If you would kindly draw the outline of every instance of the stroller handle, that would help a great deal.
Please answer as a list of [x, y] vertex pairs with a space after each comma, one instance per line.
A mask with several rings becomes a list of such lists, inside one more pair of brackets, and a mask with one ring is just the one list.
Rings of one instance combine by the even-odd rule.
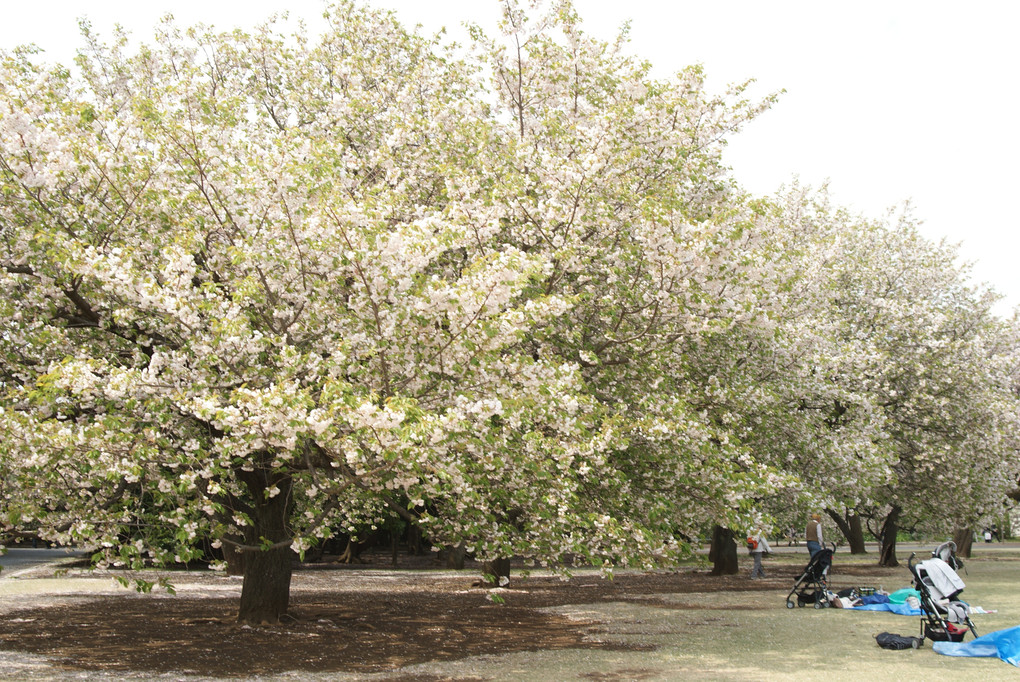
[[916, 553], [912, 552], [908, 558], [908, 567], [913, 573], [914, 566], [914, 562], [916, 555]]

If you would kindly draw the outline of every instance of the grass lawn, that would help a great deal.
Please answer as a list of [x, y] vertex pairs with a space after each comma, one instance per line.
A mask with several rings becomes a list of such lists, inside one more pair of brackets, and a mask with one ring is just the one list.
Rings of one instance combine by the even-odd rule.
[[[934, 654], [927, 639], [922, 650], [886, 651], [877, 646], [873, 636], [884, 631], [907, 635], [918, 635], [920, 619], [887, 613], [834, 609], [786, 608], [784, 598], [789, 588], [771, 598], [756, 601], [761, 610], [748, 611], [739, 609], [714, 612], [722, 620], [692, 629], [682, 646], [671, 648], [676, 661], [686, 670], [702, 672], [702, 679], [712, 678], [870, 680], [917, 679], [990, 680], [1020, 677], [1020, 670], [996, 658], [957, 658]], [[972, 616], [980, 635], [1020, 624], [1020, 557], [1001, 553], [991, 556], [978, 550], [960, 574], [967, 586], [962, 596], [969, 603], [998, 613]], [[871, 581], [839, 574], [841, 566], [871, 564], [876, 558], [835, 554], [832, 579], [834, 585], [881, 585], [888, 591], [909, 586], [910, 575], [904, 561], [899, 582], [890, 582], [890, 576], [880, 572]], [[734, 606], [747, 605], [747, 600], [733, 598]]]
[[[335, 622], [311, 619], [264, 633], [275, 654], [292, 650], [312, 636], [315, 656], [295, 652], [293, 664], [258, 673], [255, 679], [414, 682], [550, 681], [713, 680], [982, 680], [1020, 679], [1020, 670], [996, 658], [955, 658], [934, 653], [928, 640], [920, 650], [890, 651], [879, 648], [873, 637], [883, 631], [917, 636], [920, 618], [842, 609], [786, 608], [786, 596], [807, 562], [806, 553], [778, 553], [766, 561], [767, 580], [749, 581], [750, 557], [740, 554], [742, 575], [721, 579], [708, 576], [703, 556], [679, 572], [629, 573], [608, 585], [592, 571], [580, 571], [567, 596], [554, 594], [560, 581], [550, 578], [519, 581], [504, 607], [489, 603], [464, 572], [337, 569], [300, 572], [296, 577], [297, 604], [322, 610], [331, 605], [352, 611]], [[236, 654], [249, 663], [255, 656], [244, 642], [258, 634], [230, 624], [240, 582], [204, 572], [179, 575], [180, 596], [135, 595], [83, 571], [67, 575], [35, 579], [11, 579], [0, 585], [4, 614], [25, 608], [9, 637], [29, 637], [31, 625], [46, 642], [55, 640], [46, 613], [88, 651], [112, 648], [116, 666], [83, 664], [84, 653], [60, 638], [61, 650], [30, 648], [55, 657], [56, 665], [18, 654], [14, 642], [0, 650], [0, 679], [181, 679], [181, 655], [192, 665], [201, 649], [218, 658], [213, 670], [185, 677], [190, 680], [237, 679], [223, 673], [224, 643], [243, 640]], [[980, 634], [1020, 625], [1020, 545], [981, 544], [962, 572], [965, 601], [995, 612], [972, 617]], [[829, 578], [833, 590], [848, 586], [879, 587], [892, 591], [911, 584], [904, 551], [898, 568], [877, 568], [875, 552], [857, 557], [838, 550]], [[109, 631], [140, 638], [133, 652], [163, 646], [172, 660], [135, 666], [119, 658]], [[371, 653], [390, 653], [370, 669], [335, 661], [328, 667], [314, 661], [346, 655], [356, 664]], [[163, 613], [180, 599], [195, 600], [178, 621]], [[199, 617], [194, 609], [221, 602], [223, 618]], [[430, 648], [423, 655], [409, 657], [408, 645], [419, 638]], [[145, 639], [156, 626], [165, 626], [168, 641]], [[205, 643], [187, 639], [201, 628], [212, 639]], [[107, 615], [88, 627], [83, 616], [95, 616], [101, 607]], [[507, 645], [511, 635], [524, 640], [517, 648]], [[482, 644], [466, 650], [459, 642], [470, 640]], [[395, 627], [406, 619], [414, 622], [410, 629]], [[90, 586], [103, 591], [93, 597], [85, 593]], [[438, 649], [452, 649], [450, 655], [438, 656]]]
[[[419, 667], [422, 673], [449, 675], [455, 679], [574, 680], [866, 680], [1020, 680], [1020, 669], [997, 658], [959, 658], [935, 654], [928, 639], [920, 650], [890, 651], [878, 647], [873, 636], [884, 631], [906, 635], [918, 635], [920, 618], [887, 613], [837, 609], [785, 608], [785, 598], [793, 584], [792, 580], [780, 588], [763, 592], [731, 592], [660, 595], [649, 605], [622, 602], [556, 607], [554, 611], [580, 618], [595, 618], [607, 624], [601, 637], [628, 647], [622, 651], [538, 652]], [[969, 604], [997, 612], [972, 617], [980, 635], [1020, 624], [1020, 551], [996, 547], [994, 551], [975, 546], [975, 553], [960, 573], [967, 586], [962, 596]], [[837, 551], [830, 582], [835, 586], [882, 586], [889, 592], [911, 584], [905, 555], [900, 569], [877, 569], [875, 553], [857, 557]], [[766, 571], [776, 574], [799, 573], [806, 563], [804, 555], [779, 554], [766, 561]], [[742, 555], [742, 571], [749, 566], [749, 559]]]

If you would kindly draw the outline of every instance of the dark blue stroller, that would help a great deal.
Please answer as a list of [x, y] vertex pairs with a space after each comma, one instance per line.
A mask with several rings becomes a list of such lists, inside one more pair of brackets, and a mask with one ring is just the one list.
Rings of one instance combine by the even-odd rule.
[[[829, 606], [829, 602], [826, 594], [828, 590], [827, 576], [836, 546], [833, 542], [831, 549], [824, 548], [814, 554], [795, 583], [786, 600], [787, 609], [793, 609], [795, 605], [801, 607], [812, 604], [814, 608], [819, 609]], [[796, 601], [792, 598], [796, 595]]]

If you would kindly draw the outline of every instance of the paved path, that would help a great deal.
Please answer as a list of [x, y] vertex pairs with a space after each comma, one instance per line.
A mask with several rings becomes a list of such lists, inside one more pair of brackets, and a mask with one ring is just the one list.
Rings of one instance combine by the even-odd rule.
[[84, 556], [82, 551], [69, 548], [33, 548], [16, 547], [8, 549], [6, 553], [0, 556], [0, 580], [14, 578], [25, 572], [47, 564], [75, 557]]
[[[66, 548], [35, 548], [16, 547], [8, 549], [7, 553], [0, 557], [0, 579], [15, 577], [16, 574], [53, 562], [73, 557], [85, 556], [83, 551]], [[932, 543], [899, 542], [897, 546], [897, 556], [905, 561], [911, 552], [915, 552], [920, 556], [925, 555], [936, 546]], [[1020, 548], [1019, 542], [992, 543], [974, 543], [974, 549], [980, 551], [1015, 550]], [[805, 544], [787, 546], [785, 540], [771, 543], [774, 552], [785, 554], [808, 554]], [[879, 548], [877, 543], [866, 543], [867, 552], [877, 555]], [[847, 546], [837, 548], [837, 554], [849, 552]], [[706, 555], [710, 549], [706, 546], [697, 551]]]
[[[898, 542], [896, 549], [897, 557], [904, 562], [911, 552], [917, 553], [919, 557], [927, 557], [930, 553], [937, 546], [938, 542], [909, 542]], [[1020, 542], [1013, 541], [987, 543], [976, 541], [973, 545], [973, 551], [1014, 551], [1020, 548]], [[798, 545], [787, 546], [785, 539], [776, 541], [769, 539], [770, 545], [774, 553], [789, 554], [802, 554], [807, 557], [807, 546], [802, 542]], [[866, 549], [868, 553], [877, 555], [880, 549], [878, 543], [872, 542], [866, 542]], [[849, 545], [844, 545], [837, 547], [836, 554], [849, 554]], [[710, 549], [707, 545], [697, 551], [706, 555]], [[738, 547], [738, 551], [744, 548]]]

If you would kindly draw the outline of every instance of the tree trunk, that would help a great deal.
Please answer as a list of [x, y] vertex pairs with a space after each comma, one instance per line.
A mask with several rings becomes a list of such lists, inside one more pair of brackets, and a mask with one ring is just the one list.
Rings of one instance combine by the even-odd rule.
[[860, 516], [856, 514], [849, 515], [850, 533], [847, 538], [851, 548], [851, 554], [867, 554], [863, 529], [863, 524]]
[[[238, 475], [248, 488], [252, 505], [251, 524], [245, 528], [245, 541], [247, 545], [257, 546], [265, 543], [282, 545], [271, 549], [247, 551], [244, 560], [244, 573], [238, 618], [238, 622], [252, 625], [277, 624], [288, 609], [293, 553], [287, 541], [290, 537], [287, 525], [291, 504], [291, 478], [263, 468], [248, 472], [241, 471]], [[280, 491], [270, 498], [264, 492], [276, 488]]]
[[446, 551], [446, 568], [456, 570], [463, 570], [465, 566], [466, 552], [466, 544], [462, 542], [456, 546], [448, 545]]
[[285, 615], [289, 606], [289, 592], [292, 564], [292, 551], [289, 546], [270, 550], [251, 552], [246, 556], [240, 607], [238, 615], [238, 622], [253, 625], [269, 625], [279, 623], [281, 617]]
[[[239, 550], [235, 547], [225, 542], [222, 549], [225, 564], [226, 562], [226, 574], [230, 576], [244, 576], [245, 553]], [[240, 543], [243, 539], [231, 536], [229, 539]]]
[[857, 514], [848, 511], [845, 517], [830, 509], [826, 509], [827, 514], [834, 522], [849, 544], [851, 554], [867, 554], [861, 519]]
[[896, 555], [896, 543], [899, 526], [899, 521], [902, 510], [899, 506], [893, 505], [889, 514], [884, 521], [881, 534], [881, 550], [878, 564], [881, 566], [891, 567], [895, 567], [899, 565]]
[[735, 535], [732, 530], [716, 525], [713, 530], [711, 545], [708, 559], [713, 562], [713, 569], [711, 575], [716, 576], [737, 574], [739, 570], [737, 555], [737, 547], [734, 539]]
[[[244, 553], [235, 545], [244, 544], [244, 537], [240, 535], [228, 534], [221, 539], [223, 540], [221, 548], [215, 551], [217, 555], [222, 555], [222, 558], [226, 565], [226, 575], [233, 576], [243, 576], [244, 570]], [[227, 523], [227, 516], [221, 516], [219, 520], [223, 523]]]
[[510, 564], [510, 560], [506, 558], [497, 558], [485, 564], [485, 574], [491, 577], [492, 582], [490, 584], [495, 587], [504, 587], [509, 586], [511, 569]]
[[953, 541], [957, 547], [956, 552], [958, 556], [966, 558], [971, 558], [973, 535], [973, 529], [969, 527], [965, 528], [958, 528], [954, 530], [953, 537]]
[[343, 553], [338, 556], [337, 562], [345, 564], [364, 563], [360, 558], [361, 548], [361, 543], [354, 539], [350, 538]]
[[410, 525], [408, 530], [409, 540], [408, 538], [409, 552], [417, 557], [425, 554], [425, 551], [423, 539], [423, 534], [420, 528], [416, 525]]

